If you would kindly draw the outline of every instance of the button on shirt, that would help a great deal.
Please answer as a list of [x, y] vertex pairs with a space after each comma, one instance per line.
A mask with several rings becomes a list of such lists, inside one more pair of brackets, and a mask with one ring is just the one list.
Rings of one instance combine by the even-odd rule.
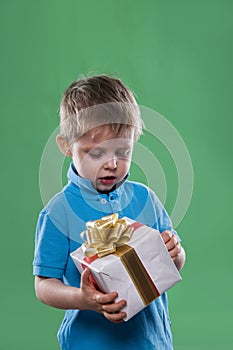
[[108, 201], [104, 198], [102, 198], [101, 201], [101, 203], [105, 205], [107, 202]]
[[[165, 210], [153, 192], [147, 187], [141, 184], [127, 180], [116, 189], [108, 194], [101, 194], [93, 187], [89, 180], [82, 178], [76, 174], [71, 166], [68, 172], [68, 183], [61, 192], [56, 195], [46, 206], [40, 214], [37, 226], [35, 252], [33, 264], [34, 275], [60, 279], [66, 284], [71, 286], [80, 287], [80, 275], [69, 254], [82, 244], [80, 233], [86, 228], [85, 224], [89, 220], [96, 220], [113, 213], [118, 213], [119, 217], [126, 216], [149, 226], [157, 229], [161, 232], [167, 229], [172, 230], [171, 222]], [[133, 348], [143, 350], [173, 350], [166, 292], [128, 321], [117, 324], [108, 321], [103, 315], [93, 311], [81, 310], [67, 310], [59, 331], [58, 337], [62, 350], [82, 350], [89, 349], [94, 346], [95, 350], [117, 350], [122, 349], [127, 350]]]

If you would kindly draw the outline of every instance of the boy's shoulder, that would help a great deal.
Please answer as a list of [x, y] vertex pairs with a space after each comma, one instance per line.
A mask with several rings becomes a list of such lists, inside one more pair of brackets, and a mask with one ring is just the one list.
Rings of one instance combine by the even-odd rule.
[[45, 222], [51, 226], [48, 227], [56, 227], [59, 231], [63, 233], [68, 231], [67, 230], [68, 220], [72, 220], [74, 215], [74, 214], [66, 196], [66, 192], [63, 188], [63, 190], [54, 195], [44, 207], [41, 211], [39, 217], [39, 225], [42, 225], [44, 221]]
[[41, 212], [42, 214], [45, 213], [49, 213], [55, 209], [57, 209], [64, 210], [66, 206], [66, 201], [65, 188], [63, 188], [60, 192], [56, 193], [48, 202], [44, 207]]
[[129, 198], [130, 197], [134, 197], [137, 202], [137, 203], [141, 203], [142, 206], [146, 203], [151, 204], [149, 205], [157, 207], [161, 208], [161, 203], [158, 197], [154, 191], [148, 186], [140, 182], [133, 181], [129, 180], [128, 179], [125, 183], [125, 192], [128, 193]]
[[[44, 207], [42, 211], [49, 211], [54, 208], [59, 207], [63, 207], [65, 208], [67, 204], [67, 202], [69, 195], [78, 195], [79, 193], [78, 187], [77, 186], [73, 186], [72, 182], [70, 182], [61, 189], [60, 192], [56, 193], [48, 202]], [[74, 190], [73, 188], [75, 188], [75, 192]]]
[[151, 188], [144, 184], [140, 182], [130, 180], [126, 180], [124, 186], [125, 184], [125, 188], [129, 187], [133, 188], [134, 192], [139, 192], [156, 197], [155, 193], [154, 192]]
[[133, 193], [133, 195], [143, 202], [147, 201], [160, 210], [163, 206], [159, 198], [155, 192], [148, 186], [140, 182], [133, 181], [129, 180], [128, 179], [125, 183], [126, 188], [125, 186], [126, 193], [129, 189], [129, 192]]

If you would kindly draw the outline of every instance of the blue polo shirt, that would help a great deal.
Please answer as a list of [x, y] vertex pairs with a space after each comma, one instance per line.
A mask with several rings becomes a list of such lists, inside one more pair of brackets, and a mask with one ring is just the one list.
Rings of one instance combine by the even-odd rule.
[[[67, 285], [80, 287], [80, 275], [69, 254], [77, 249], [81, 244], [80, 232], [85, 230], [85, 223], [89, 220], [95, 220], [112, 213], [118, 213], [119, 217], [126, 216], [149, 226], [157, 229], [161, 232], [167, 229], [172, 230], [171, 222], [165, 210], [156, 196], [149, 188], [139, 183], [126, 180], [118, 188], [107, 194], [101, 194], [91, 185], [90, 181], [77, 175], [71, 163], [68, 173], [68, 183], [61, 192], [54, 196], [42, 211], [39, 216], [36, 233], [35, 254], [33, 264], [34, 275], [60, 279]], [[81, 310], [67, 310], [58, 333], [58, 337], [62, 350], [90, 350], [93, 346], [95, 350], [143, 349], [148, 350], [169, 350], [173, 349], [166, 292], [128, 321], [117, 324], [108, 321], [103, 315], [93, 311]]]

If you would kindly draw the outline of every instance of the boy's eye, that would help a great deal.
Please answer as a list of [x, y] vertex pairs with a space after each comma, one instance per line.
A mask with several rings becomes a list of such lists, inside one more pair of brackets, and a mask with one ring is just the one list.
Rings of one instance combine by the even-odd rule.
[[117, 151], [116, 154], [118, 157], [123, 158], [128, 158], [130, 155], [130, 149], [121, 149]]
[[[128, 149], [120, 149], [116, 150], [115, 155], [120, 158], [129, 158], [130, 154], [130, 149], [126, 148]], [[106, 152], [101, 150], [91, 150], [93, 151], [89, 151], [88, 154], [91, 158], [96, 159], [100, 158], [104, 156]]]
[[95, 159], [100, 158], [103, 154], [103, 152], [91, 152], [87, 153], [90, 154], [88, 155]]

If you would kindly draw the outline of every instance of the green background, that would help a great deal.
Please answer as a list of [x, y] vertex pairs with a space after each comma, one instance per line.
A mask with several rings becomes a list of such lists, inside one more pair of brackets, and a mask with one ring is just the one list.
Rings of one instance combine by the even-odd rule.
[[[186, 216], [177, 228], [187, 252], [187, 262], [182, 273], [183, 281], [169, 291], [171, 319], [176, 350], [229, 350], [233, 348], [232, 321], [232, 248], [233, 242], [231, 229], [232, 207], [232, 142], [233, 40], [232, 1], [199, 0], [195, 1], [149, 1], [106, 0], [102, 1], [59, 0], [35, 1], [0, 0], [1, 53], [0, 57], [1, 111], [1, 305], [1, 330], [0, 349], [49, 350], [58, 349], [56, 332], [64, 312], [50, 308], [38, 302], [34, 294], [32, 270], [35, 225], [42, 206], [38, 179], [41, 154], [50, 135], [58, 124], [58, 105], [64, 89], [82, 73], [114, 73], [135, 91], [139, 103], [157, 111], [167, 118], [181, 134], [189, 151], [193, 163], [195, 179], [192, 201]], [[177, 176], [166, 152], [158, 147], [158, 156], [167, 172], [168, 189], [167, 208], [170, 213], [177, 189]], [[130, 176], [140, 176], [134, 167]]]

